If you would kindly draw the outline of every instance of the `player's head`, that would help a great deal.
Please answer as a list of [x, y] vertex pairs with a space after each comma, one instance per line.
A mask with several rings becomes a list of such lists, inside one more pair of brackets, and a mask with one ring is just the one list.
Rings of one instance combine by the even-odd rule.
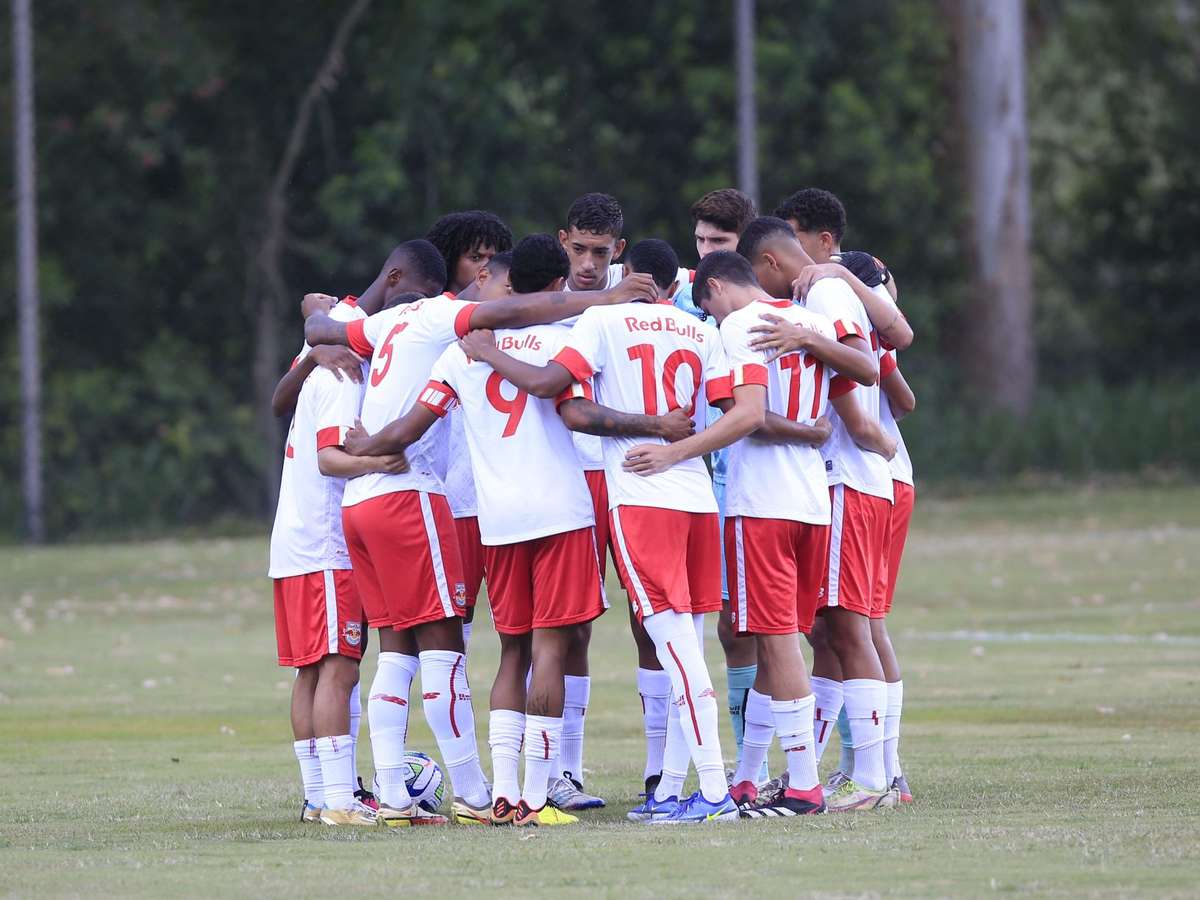
[[430, 229], [426, 237], [439, 251], [445, 259], [448, 273], [447, 290], [457, 293], [469, 285], [485, 262], [497, 253], [511, 249], [513, 241], [511, 232], [506, 224], [495, 214], [480, 210], [470, 210], [450, 213], [439, 218]]
[[650, 274], [659, 290], [659, 298], [670, 298], [678, 286], [677, 278], [679, 267], [678, 256], [668, 242], [658, 239], [644, 239], [631, 247], [627, 255], [625, 265], [625, 273], [643, 273]]
[[425, 295], [416, 291], [408, 291], [396, 295], [392, 297], [386, 302], [382, 308], [386, 309], [408, 303], [412, 303], [425, 298]]
[[588, 193], [576, 199], [569, 208], [565, 228], [558, 232], [559, 240], [570, 261], [569, 283], [572, 290], [596, 290], [606, 287], [607, 268], [624, 250], [626, 241], [621, 237], [624, 225], [622, 209], [614, 197], [602, 193]]
[[799, 276], [801, 270], [812, 262], [787, 222], [775, 217], [764, 216], [756, 219], [747, 226], [739, 240], [737, 252], [749, 262], [760, 285], [767, 293], [776, 298], [792, 298], [792, 282]]
[[742, 192], [732, 188], [727, 188], [708, 192], [692, 205], [690, 212], [693, 223], [697, 254], [700, 259], [717, 250], [735, 250], [740, 235], [745, 228], [758, 214], [753, 200]]
[[558, 240], [551, 235], [538, 233], [524, 237], [512, 250], [512, 263], [509, 275], [513, 292], [518, 294], [561, 290], [570, 272], [570, 264], [566, 253]]
[[430, 297], [441, 293], [446, 283], [446, 267], [444, 259], [435, 246], [427, 240], [416, 239], [403, 242], [390, 253], [380, 274], [385, 286], [384, 305], [388, 305], [397, 295], [414, 291]]
[[838, 252], [847, 224], [845, 208], [837, 197], [829, 191], [817, 188], [805, 188], [794, 193], [779, 204], [773, 215], [788, 223], [810, 257], [818, 263], [828, 262], [831, 255]]
[[513, 291], [510, 279], [510, 273], [513, 255], [512, 251], [508, 250], [495, 255], [481, 266], [475, 280], [477, 288], [474, 299], [479, 302], [502, 298], [511, 295]]
[[747, 259], [734, 251], [718, 250], [707, 255], [699, 262], [693, 287], [693, 301], [708, 315], [712, 315], [719, 324], [731, 312], [760, 297], [762, 292], [752, 267]]

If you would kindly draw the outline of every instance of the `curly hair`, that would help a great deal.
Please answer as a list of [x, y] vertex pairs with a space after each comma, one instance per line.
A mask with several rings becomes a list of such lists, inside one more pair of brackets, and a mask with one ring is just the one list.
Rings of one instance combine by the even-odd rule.
[[774, 212], [775, 217], [785, 220], [794, 219], [803, 232], [829, 232], [838, 243], [842, 240], [847, 224], [846, 211], [840, 200], [831, 192], [817, 188], [806, 188], [796, 192], [781, 202]]
[[620, 239], [624, 227], [623, 212], [617, 200], [610, 195], [602, 193], [589, 193], [581, 196], [572, 203], [567, 214], [566, 227], [597, 234], [608, 234]]
[[446, 263], [448, 278], [454, 277], [460, 257], [480, 246], [489, 246], [500, 252], [510, 250], [514, 244], [511, 231], [504, 221], [491, 212], [480, 210], [468, 210], [449, 213], [439, 218], [431, 227], [426, 237], [441, 253]]

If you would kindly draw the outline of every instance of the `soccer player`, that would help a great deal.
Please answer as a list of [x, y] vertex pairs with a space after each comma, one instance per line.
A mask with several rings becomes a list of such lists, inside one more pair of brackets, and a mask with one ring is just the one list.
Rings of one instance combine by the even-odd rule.
[[[883, 736], [887, 691], [882, 664], [872, 639], [870, 620], [891, 510], [893, 490], [888, 462], [895, 454], [895, 442], [879, 427], [879, 388], [871, 385], [853, 392], [852, 402], [839, 405], [829, 414], [834, 428], [831, 439], [822, 447], [833, 506], [829, 563], [821, 614], [823, 627], [814, 628], [810, 641], [814, 647], [813, 690], [816, 697], [816, 739], [818, 760], [844, 702], [853, 737], [855, 777], [842, 782], [826, 801], [831, 812], [896, 805], [898, 794], [885, 779]], [[745, 229], [738, 251], [751, 261], [760, 284], [775, 298], [791, 298], [801, 273], [812, 261], [787, 223], [775, 217], [762, 217]], [[867, 339], [873, 323], [846, 279], [824, 278], [812, 283], [805, 298], [806, 307], [837, 322], [852, 323], [857, 333], [844, 338], [846, 343], [875, 356]], [[801, 349], [805, 331], [775, 316], [771, 325], [754, 326], [761, 335], [755, 346], [778, 353]]]
[[[752, 636], [757, 645], [757, 679], [748, 697], [744, 751], [730, 791], [736, 802], [749, 808], [757, 796], [756, 784], [774, 732], [787, 759], [789, 785], [775, 800], [744, 811], [750, 817], [792, 816], [825, 811], [813, 744], [813, 700], [797, 635], [811, 629], [825, 567], [829, 534], [830, 506], [822, 456], [813, 444], [822, 444], [828, 433], [818, 425], [833, 382], [840, 391], [855, 385], [851, 378], [870, 384], [878, 378], [873, 355], [838, 343], [837, 334], [852, 335], [852, 325], [835, 323], [794, 305], [789, 299], [774, 300], [759, 287], [749, 262], [732, 251], [718, 251], [701, 262], [696, 293], [700, 306], [717, 320], [735, 384], [765, 385], [769, 413], [762, 428], [729, 447], [725, 548], [730, 580], [734, 584], [733, 629]], [[809, 344], [802, 352], [773, 357], [749, 347], [761, 315], [773, 313], [809, 331]]]
[[[491, 800], [478, 758], [469, 686], [465, 676], [461, 619], [467, 602], [455, 530], [439, 472], [444, 455], [444, 431], [435, 427], [407, 450], [410, 472], [404, 475], [366, 475], [348, 483], [343, 500], [343, 525], [368, 623], [381, 629], [381, 649], [398, 652], [387, 667], [381, 651], [380, 671], [390, 670], [372, 689], [371, 714], [372, 742], [380, 791], [379, 818], [391, 825], [429, 824], [406, 790], [403, 760], [407, 715], [407, 692], [419, 665], [426, 718], [438, 741], [456, 797], [452, 810], [458, 822], [491, 824]], [[375, 431], [409, 410], [427, 383], [430, 368], [445, 349], [472, 327], [525, 327], [575, 315], [595, 304], [620, 302], [653, 293], [646, 280], [634, 278], [611, 291], [586, 294], [531, 294], [478, 304], [441, 297], [401, 305], [347, 326], [317, 312], [306, 320], [305, 335], [311, 344], [343, 344], [372, 359], [361, 417], [368, 431]], [[445, 283], [445, 264], [435, 247], [425, 241], [411, 241], [398, 248], [413, 263]], [[401, 645], [404, 633], [416, 641], [417, 659]], [[376, 724], [375, 694], [380, 695], [380, 726]], [[393, 697], [404, 702], [392, 702], [385, 714], [383, 703]]]
[[[300, 390], [287, 441], [275, 521], [271, 536], [269, 576], [273, 579], [279, 665], [298, 668], [290, 705], [296, 750], [306, 794], [301, 819], [348, 826], [376, 826], [376, 813], [356, 797], [357, 782], [354, 753], [356, 728], [351, 725], [351, 700], [357, 692], [363, 643], [362, 605], [352, 579], [339, 511], [346, 478], [373, 472], [403, 472], [408, 466], [403, 456], [351, 457], [342, 449], [343, 423], [357, 418], [362, 391], [362, 372], [357, 380], [338, 377], [332, 370], [309, 368], [310, 374]], [[343, 303], [333, 308], [332, 318], [346, 322], [357, 315], [353, 304]]]
[[446, 291], [452, 295], [459, 295], [474, 282], [480, 269], [496, 254], [511, 250], [513, 243], [511, 231], [499, 217], [489, 211], [469, 210], [450, 213], [440, 217], [431, 227], [425, 238], [436, 247], [446, 262], [447, 274]]
[[[745, 703], [754, 684], [757, 672], [756, 644], [752, 635], [740, 635], [733, 631], [727, 580], [727, 561], [722, 552], [722, 612], [718, 619], [717, 632], [726, 660], [727, 698], [729, 714], [737, 749], [737, 763], [742, 760]], [[690, 209], [697, 253], [700, 260], [716, 250], [734, 250], [745, 227], [758, 216], [754, 202], [742, 192], [731, 187], [708, 192], [697, 200]], [[728, 448], [714, 451], [711, 457], [713, 488], [718, 504], [721, 530], [724, 534], [726, 473]], [[691, 277], [682, 281], [673, 299], [676, 306], [699, 317], [706, 315], [693, 301], [692, 292], [693, 283]], [[721, 415], [718, 407], [708, 407], [709, 424]], [[768, 774], [765, 760], [758, 781], [766, 781]]]
[[[674, 824], [732, 819], [739, 814], [725, 783], [719, 742], [716, 701], [697, 635], [703, 624], [702, 611], [719, 609], [719, 538], [715, 502], [706, 468], [696, 457], [735, 440], [763, 424], [762, 388], [753, 385], [734, 388], [735, 406], [711, 428], [674, 444], [640, 443], [633, 437], [610, 437], [602, 442], [610, 499], [610, 521], [618, 571], [637, 614], [656, 647], [660, 664], [671, 674], [673, 702], [679, 706], [683, 735], [700, 780], [700, 790], [685, 800], [677, 797], [687, 772], [664, 771], [655, 792], [660, 815], [644, 817], [648, 821]], [[594, 308], [580, 317], [563, 347], [546, 366], [530, 366], [483, 341], [468, 341], [467, 354], [490, 365], [513, 384], [537, 397], [553, 397], [576, 383], [585, 394], [589, 383], [596, 402], [621, 412], [654, 415], [679, 408], [692, 412], [702, 389], [708, 402], [729, 398], [728, 368], [716, 329], [661, 301]], [[654, 275], [660, 292], [675, 281], [677, 260]], [[686, 445], [687, 457], [671, 449]]]

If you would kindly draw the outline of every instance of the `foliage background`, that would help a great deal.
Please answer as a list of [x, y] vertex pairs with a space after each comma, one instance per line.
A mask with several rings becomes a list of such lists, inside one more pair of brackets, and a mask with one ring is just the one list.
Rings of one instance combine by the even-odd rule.
[[[759, 0], [757, 57], [763, 211], [796, 187], [819, 184], [841, 195], [851, 214], [846, 246], [870, 249], [892, 265], [918, 339], [902, 361], [920, 405], [905, 427], [920, 479], [1007, 478], [1034, 470], [1084, 476], [1101, 471], [1191, 470], [1200, 458], [1199, 392], [1190, 344], [1200, 321], [1195, 295], [1200, 269], [1200, 11], [1188, 0], [1031, 0], [1027, 5], [1028, 83], [1034, 211], [1039, 397], [1023, 423], [988, 411], [964, 381], [961, 329], [974, 303], [963, 263], [966, 205], [961, 174], [954, 35], [945, 1]], [[48, 523], [52, 535], [266, 519], [276, 459], [256, 427], [254, 360], [263, 351], [253, 266], [263, 236], [264, 200], [299, 102], [345, 9], [342, 3], [117, 0], [92, 5], [36, 0], [35, 15]], [[480, 206], [500, 212], [518, 233], [557, 228], [572, 197], [588, 189], [612, 192], [625, 207], [628, 237], [665, 236], [694, 264], [687, 207], [701, 192], [735, 182], [732, 19], [728, 0], [669, 0], [643, 5], [479, 0], [471, 3], [376, 3], [354, 33], [336, 84], [323, 94], [290, 189], [284, 271], [289, 289], [352, 293], [367, 285], [388, 249], [451, 209]], [[19, 531], [18, 394], [12, 243], [0, 242], [0, 349], [0, 535]], [[300, 343], [300, 322], [291, 307], [266, 320], [279, 332], [278, 372]], [[11, 98], [4, 80], [0, 168], [11, 174]], [[2, 43], [3, 69], [11, 72], [10, 46]], [[0, 214], [12, 235], [12, 202]]]

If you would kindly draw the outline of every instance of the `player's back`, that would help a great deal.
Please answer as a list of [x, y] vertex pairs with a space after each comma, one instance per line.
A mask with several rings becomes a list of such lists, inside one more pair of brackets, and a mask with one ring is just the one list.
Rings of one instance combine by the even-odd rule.
[[[633, 303], [591, 308], [576, 323], [563, 351], [556, 357], [578, 377], [592, 374], [595, 401], [625, 413], [660, 415], [681, 408], [695, 415], [696, 404], [709, 398], [700, 395], [706, 381], [728, 397], [728, 368], [716, 329], [678, 309], [669, 302]], [[645, 477], [626, 472], [622, 465], [629, 449], [641, 443], [663, 443], [661, 438], [604, 438], [604, 462], [611, 506], [626, 505], [654, 506], [693, 512], [716, 512], [709, 473], [700, 459], [690, 459], [665, 472]]]
[[[481, 539], [487, 545], [509, 544], [586, 527], [594, 523], [591, 499], [569, 432], [557, 413], [556, 400], [533, 397], [511, 384], [485, 363], [469, 361], [456, 345], [444, 353], [430, 373], [429, 388], [436, 394], [439, 381], [449, 386], [460, 402], [475, 481]], [[570, 330], [561, 325], [555, 324], [495, 331], [497, 348], [524, 362], [539, 366], [547, 363]], [[440, 411], [439, 399], [427, 392], [421, 401]]]
[[[830, 521], [830, 507], [823, 457], [818, 449], [810, 445], [757, 440], [749, 435], [728, 448], [726, 514], [826, 524]], [[766, 375], [767, 411], [810, 426], [826, 411], [831, 376], [817, 357], [803, 352], [787, 354], [769, 363], [765, 352], [751, 353], [762, 362], [753, 364], [758, 372], [738, 373], [738, 361], [746, 352], [734, 354], [730, 341], [746, 347], [753, 335], [750, 331], [767, 313], [816, 331], [829, 339], [836, 339], [833, 323], [826, 317], [786, 301], [756, 301], [729, 314], [721, 324], [721, 334], [734, 369], [734, 383], [754, 382]]]
[[[363, 425], [372, 434], [410, 410], [425, 385], [431, 368], [444, 351], [469, 326], [469, 315], [475, 304], [439, 296], [392, 307], [347, 327], [351, 348], [363, 355], [371, 356], [361, 414]], [[410, 471], [400, 475], [380, 473], [364, 475], [348, 481], [343, 503], [350, 506], [375, 496], [402, 490], [417, 490], [444, 493], [447, 434], [443, 423], [439, 423], [406, 450]]]
[[[889, 466], [893, 479], [913, 484], [913, 469], [911, 459], [896, 419], [892, 412], [889, 399], [881, 391], [879, 419], [882, 428], [897, 444], [896, 454], [890, 462]], [[876, 349], [880, 367], [880, 381], [898, 366], [898, 352], [881, 341], [877, 329], [872, 334], [872, 347]], [[889, 303], [895, 304], [885, 286], [881, 284], [871, 289]]]
[[[831, 405], [827, 413], [833, 429], [830, 439], [823, 446], [821, 451], [826, 463], [827, 480], [830, 484], [843, 483], [858, 491], [891, 500], [893, 495], [891, 474], [888, 462], [883, 456], [862, 448], [854, 441], [836, 410]], [[850, 287], [838, 278], [823, 278], [812, 286], [805, 301], [805, 307], [832, 320], [840, 338], [845, 328], [851, 328], [870, 342], [873, 326], [861, 302]], [[876, 421], [880, 418], [881, 391], [877, 384], [869, 386], [860, 385], [851, 394], [851, 401], [857, 403], [867, 417]]]

